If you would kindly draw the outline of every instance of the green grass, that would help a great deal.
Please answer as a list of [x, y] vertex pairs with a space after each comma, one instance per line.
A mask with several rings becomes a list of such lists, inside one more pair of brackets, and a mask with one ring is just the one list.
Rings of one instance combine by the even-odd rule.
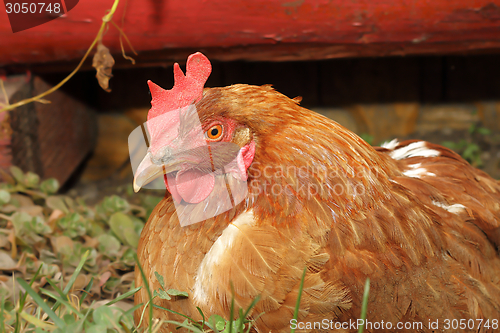
[[480, 147], [476, 142], [487, 137], [491, 135], [491, 131], [488, 129], [480, 126], [476, 124], [471, 124], [468, 130], [468, 135], [464, 138], [457, 141], [443, 141], [442, 145], [453, 150], [459, 154], [467, 161], [472, 165], [479, 168], [483, 167], [484, 163], [481, 156], [483, 152]]

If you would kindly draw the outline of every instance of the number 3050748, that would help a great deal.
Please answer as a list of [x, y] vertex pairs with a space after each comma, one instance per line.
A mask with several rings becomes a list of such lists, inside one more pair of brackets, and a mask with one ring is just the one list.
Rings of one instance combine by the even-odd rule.
[[28, 3], [5, 3], [7, 14], [14, 13], [18, 14], [21, 13], [27, 14], [30, 13], [34, 14], [35, 13], [55, 13], [57, 14], [62, 12], [61, 5], [60, 3], [39, 3], [32, 2]]
[[489, 328], [495, 329], [495, 330], [499, 328], [499, 319], [492, 319], [490, 322], [490, 319], [475, 319], [477, 320], [471, 319], [468, 320], [464, 319], [459, 319], [461, 320], [455, 319], [451, 320], [446, 318], [444, 321], [444, 330], [453, 329], [453, 330], [460, 329], [465, 329], [478, 330], [481, 328], [491, 329]]

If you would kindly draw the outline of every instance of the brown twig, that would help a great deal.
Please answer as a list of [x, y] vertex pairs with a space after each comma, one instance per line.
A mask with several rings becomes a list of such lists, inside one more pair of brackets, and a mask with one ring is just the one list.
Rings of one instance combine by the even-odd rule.
[[114, 22], [112, 21], [111, 23], [115, 26], [120, 33], [120, 37], [119, 38], [122, 54], [122, 56], [126, 59], [131, 61], [131, 63], [135, 65], [135, 61], [133, 58], [126, 55], [125, 52], [122, 41], [121, 37], [123, 36], [134, 54], [137, 55], [137, 53], [134, 49], [128, 38], [121, 28]]

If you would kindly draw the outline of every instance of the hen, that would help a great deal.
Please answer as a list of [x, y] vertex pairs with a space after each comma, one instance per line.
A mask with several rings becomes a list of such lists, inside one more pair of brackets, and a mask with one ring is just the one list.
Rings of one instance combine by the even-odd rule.
[[[136, 191], [155, 178], [163, 176], [168, 192], [152, 213], [142, 232], [138, 248], [138, 257], [151, 288], [159, 289], [155, 271], [165, 278], [165, 290], [172, 288], [189, 293], [188, 297], [174, 297], [170, 300], [155, 298], [155, 304], [201, 320], [197, 306], [208, 316], [214, 313], [228, 319], [233, 287], [236, 308], [245, 308], [260, 294], [260, 299], [251, 313], [257, 332], [288, 332], [293, 325], [306, 331], [357, 331], [353, 324], [360, 316], [364, 284], [368, 277], [371, 281], [367, 317], [366, 331], [400, 331], [404, 328], [424, 332], [461, 328], [470, 331], [497, 331], [500, 317], [500, 261], [498, 249], [500, 242], [500, 184], [485, 173], [472, 167], [458, 155], [449, 149], [423, 141], [391, 142], [380, 148], [373, 148], [355, 134], [333, 121], [299, 106], [299, 99], [290, 99], [267, 86], [236, 85], [220, 88], [202, 88], [211, 71], [210, 61], [200, 53], [189, 56], [185, 77], [177, 64], [174, 68], [175, 87], [167, 92], [149, 81], [152, 99], [147, 126], [149, 146], [147, 154], [135, 172], [134, 187]], [[298, 322], [292, 320], [302, 273], [306, 269]], [[183, 321], [180, 316], [155, 308], [154, 318]], [[135, 304], [148, 303], [147, 291], [143, 287], [136, 295]], [[175, 331], [175, 326], [164, 324], [159, 332]], [[143, 286], [142, 277], [136, 269], [136, 285]], [[142, 306], [136, 313], [136, 323], [141, 319]]]

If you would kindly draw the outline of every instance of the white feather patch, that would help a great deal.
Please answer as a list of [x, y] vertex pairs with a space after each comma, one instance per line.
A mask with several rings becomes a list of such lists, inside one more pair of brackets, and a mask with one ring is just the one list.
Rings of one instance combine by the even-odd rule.
[[426, 146], [426, 142], [422, 141], [418, 141], [410, 144], [406, 146], [396, 149], [389, 153], [392, 158], [398, 160], [416, 156], [423, 157], [435, 157], [440, 155], [439, 151], [427, 148]]
[[408, 177], [416, 178], [420, 178], [422, 176], [436, 176], [435, 174], [427, 171], [427, 169], [421, 167], [421, 163], [417, 163], [408, 166], [410, 169], [403, 172], [404, 175]]
[[252, 225], [254, 222], [254, 214], [253, 210], [248, 210], [240, 215], [229, 224], [212, 246], [203, 259], [197, 271], [193, 292], [194, 302], [207, 304], [207, 292], [205, 289], [206, 286], [213, 284], [211, 272], [217, 267], [224, 255], [231, 255], [230, 250], [233, 246], [234, 242], [240, 234], [240, 230], [239, 227], [245, 225]]
[[467, 207], [463, 206], [465, 205], [459, 204], [448, 205], [441, 202], [435, 201], [431, 202], [436, 206], [444, 209], [451, 213], [457, 214], [459, 213]]
[[381, 147], [384, 148], [391, 150], [394, 150], [395, 148], [399, 143], [398, 139], [393, 139], [393, 140], [382, 143]]

